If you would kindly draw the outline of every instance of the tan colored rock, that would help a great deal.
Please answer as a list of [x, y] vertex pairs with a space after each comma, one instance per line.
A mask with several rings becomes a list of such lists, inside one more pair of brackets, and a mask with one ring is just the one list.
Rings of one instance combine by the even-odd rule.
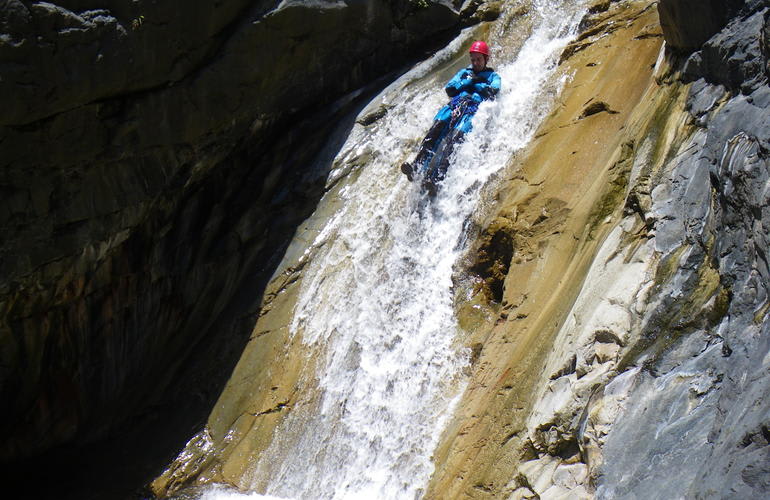
[[611, 361], [616, 361], [618, 354], [620, 350], [620, 346], [616, 344], [608, 343], [597, 343], [594, 345], [596, 360], [600, 363], [605, 363]]
[[532, 499], [537, 498], [537, 494], [528, 488], [522, 487], [517, 489], [510, 495], [509, 500], [519, 500]]
[[[634, 213], [620, 224], [629, 184], [644, 186], [658, 164], [656, 144], [643, 136], [660, 102], [677, 102], [678, 97], [659, 90], [654, 69], [661, 47], [654, 2], [647, 0], [598, 3], [578, 40], [564, 52], [562, 72], [571, 76], [554, 110], [541, 127], [533, 143], [515, 159], [499, 197], [499, 209], [489, 220], [479, 240], [474, 270], [482, 279], [473, 285], [472, 299], [458, 305], [459, 324], [470, 334], [465, 341], [472, 351], [468, 388], [434, 455], [436, 469], [424, 498], [592, 498], [590, 479], [601, 463], [601, 449], [614, 417], [622, 411], [625, 394], [634, 377], [618, 376], [617, 367], [634, 342], [630, 311], [651, 287], [646, 273], [652, 255], [643, 223]], [[218, 481], [259, 490], [266, 478], [251, 477], [250, 471], [272, 438], [272, 433], [287, 409], [312, 404], [312, 366], [304, 366], [299, 341], [288, 334], [287, 319], [295, 300], [297, 273], [272, 283], [268, 303], [248, 347], [209, 422], [210, 446], [216, 450], [200, 461], [194, 450], [182, 455], [154, 485], [156, 492], [170, 492], [185, 480]], [[677, 141], [677, 115], [660, 128], [663, 147]], [[642, 186], [636, 195], [642, 204], [649, 195]], [[302, 258], [286, 267], [301, 270]]]
[[[592, 393], [592, 386], [605, 384], [612, 378], [613, 347], [597, 341], [592, 332], [606, 329], [623, 344], [629, 328], [628, 313], [610, 301], [601, 303], [612, 316], [585, 316], [565, 341], [554, 340], [574, 312], [570, 312], [599, 248], [621, 216], [628, 183], [639, 151], [635, 135], [646, 127], [646, 107], [657, 88], [652, 72], [661, 49], [661, 36], [650, 36], [658, 21], [653, 1], [614, 2], [592, 12], [586, 30], [563, 55], [563, 73], [572, 75], [555, 108], [528, 149], [511, 165], [508, 183], [501, 192], [499, 210], [480, 242], [480, 255], [485, 263], [504, 262], [504, 254], [489, 246], [495, 235], [509, 235], [517, 251], [503, 280], [498, 306], [509, 312], [506, 320], [487, 324], [473, 332], [472, 340], [484, 344], [459, 410], [435, 454], [437, 468], [425, 498], [477, 498], [473, 485], [484, 484], [489, 488], [488, 497], [495, 498], [510, 494], [523, 499], [522, 487], [552, 498], [590, 498], [587, 467], [581, 463], [577, 433], [584, 405]], [[605, 257], [621, 264], [643, 243], [626, 237], [626, 231], [618, 231], [613, 242], [624, 246], [632, 243], [628, 253], [616, 255], [608, 244]], [[558, 474], [559, 485], [554, 485], [553, 473], [559, 465], [570, 462], [583, 471], [568, 479], [565, 471]], [[488, 298], [495, 301], [499, 279], [491, 272], [486, 275]], [[595, 357], [609, 362], [595, 366], [590, 363]]]
[[296, 277], [289, 274], [275, 278], [268, 289], [265, 306], [243, 355], [212, 413], [205, 430], [193, 439], [170, 466], [150, 486], [157, 496], [171, 495], [180, 488], [196, 483], [223, 482], [245, 487], [250, 479], [244, 476], [252, 467], [260, 451], [267, 447], [274, 429], [283, 414], [296, 404], [296, 383], [306, 370], [312, 372], [314, 366], [305, 359], [301, 338], [290, 335], [285, 322], [294, 306], [296, 291]]

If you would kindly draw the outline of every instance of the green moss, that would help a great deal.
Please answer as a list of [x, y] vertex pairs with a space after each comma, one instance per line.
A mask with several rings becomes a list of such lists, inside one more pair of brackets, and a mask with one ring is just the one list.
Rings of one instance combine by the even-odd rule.
[[494, 311], [489, 307], [483, 293], [479, 293], [470, 301], [463, 303], [457, 312], [457, 316], [459, 327], [466, 332], [473, 332], [482, 326], [489, 323], [494, 316]]
[[[651, 205], [650, 193], [656, 182], [657, 175], [661, 168], [673, 159], [679, 153], [681, 144], [691, 136], [693, 130], [691, 126], [682, 127], [682, 122], [687, 116], [681, 109], [681, 97], [686, 87], [679, 85], [670, 85], [667, 92], [663, 93], [650, 108], [649, 117], [638, 134], [636, 143], [639, 151], [633, 151], [633, 157], [628, 168], [633, 168], [634, 164], [640, 165], [639, 171], [635, 173], [635, 181], [628, 194], [625, 205], [627, 209], [638, 212], [644, 218]], [[645, 156], [640, 158], [640, 154]]]
[[671, 92], [653, 112], [645, 135], [655, 147], [652, 152], [651, 165], [656, 166], [667, 164], [678, 154], [679, 147], [665, 140], [670, 128], [679, 144], [692, 135], [692, 127], [682, 128], [679, 119], [687, 115], [683, 113], [680, 98], [690, 86], [672, 85], [669, 88]]
[[753, 318], [753, 322], [758, 325], [762, 323], [765, 316], [770, 308], [770, 302], [765, 302], [755, 313]]
[[[619, 370], [636, 363], [643, 354], [650, 354], [647, 363], [653, 363], [685, 334], [718, 324], [727, 312], [730, 300], [730, 292], [722, 287], [719, 275], [709, 257], [713, 241], [706, 243], [705, 255], [692, 284], [688, 295], [663, 306], [645, 326], [643, 337], [619, 362]], [[640, 143], [652, 145], [648, 158], [641, 158], [644, 168], [636, 175], [635, 196], [647, 196], [660, 168], [674, 160], [682, 145], [692, 134], [692, 125], [682, 127], [681, 97], [688, 87], [680, 85], [669, 85], [669, 90], [651, 111], [649, 120], [640, 135]], [[617, 170], [609, 187], [591, 215], [591, 228], [592, 232], [617, 209], [626, 190], [628, 179], [636, 154], [633, 142], [624, 143], [619, 159], [613, 168]], [[684, 244], [664, 257], [658, 265], [655, 275], [653, 293], [661, 294], [681, 268], [680, 263], [689, 246]], [[638, 211], [645, 208], [640, 201]], [[707, 307], [708, 302], [713, 298], [713, 303]]]
[[469, 275], [465, 279], [455, 283], [456, 288], [455, 299], [455, 309], [459, 327], [464, 331], [471, 334], [483, 326], [490, 324], [498, 314], [499, 305], [490, 301], [489, 291], [484, 281]]
[[682, 245], [664, 257], [659, 264], [654, 279], [655, 289], [659, 290], [668, 282], [669, 282], [679, 268], [679, 263], [683, 255], [690, 246]]

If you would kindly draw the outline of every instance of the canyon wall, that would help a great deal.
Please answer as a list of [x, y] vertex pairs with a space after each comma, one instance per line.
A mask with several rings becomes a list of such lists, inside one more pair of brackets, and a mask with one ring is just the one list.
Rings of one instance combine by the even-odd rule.
[[[313, 403], [313, 385], [298, 387], [318, 361], [289, 329], [304, 271], [320, 230], [334, 214], [335, 202], [319, 205], [322, 195], [339, 192], [368, 160], [368, 151], [334, 162], [343, 141], [380, 120], [391, 108], [370, 99], [415, 61], [443, 47], [463, 25], [493, 20], [501, 10], [500, 2], [225, 0], [202, 6], [182, 2], [86, 0], [39, 2], [5, 0], [0, 3], [0, 382], [3, 438], [0, 454], [11, 490], [46, 498], [119, 498], [154, 478], [147, 494], [162, 497], [216, 483], [259, 490], [269, 478], [254, 477], [254, 466], [291, 409]], [[432, 458], [435, 468], [425, 498], [760, 498], [770, 495], [769, 231], [768, 2], [764, 0], [593, 0], [558, 68], [567, 82], [531, 144], [512, 157], [470, 251], [456, 267], [456, 313], [469, 359], [466, 388]], [[507, 37], [497, 43], [515, 45], [528, 34], [528, 2], [513, 2], [511, 24], [496, 32], [483, 22], [473, 35]]]
[[[531, 145], [513, 158], [497, 191], [497, 199], [476, 243], [456, 271], [457, 290], [456, 306], [470, 360], [468, 385], [433, 457], [436, 468], [424, 498], [754, 498], [767, 496], [768, 431], [767, 238], [765, 210], [768, 172], [765, 160], [767, 72], [765, 2], [591, 1], [577, 37], [563, 53], [560, 70], [569, 79]], [[285, 260], [286, 272], [272, 280], [266, 316], [259, 319], [246, 354], [208, 423], [153, 486], [159, 495], [186, 484], [228, 483], [242, 489], [263, 488], [270, 478], [251, 477], [278, 424], [295, 408], [314, 403], [300, 390], [302, 373], [312, 373], [317, 360], [288, 329], [305, 263], [315, 249], [301, 245]], [[318, 213], [306, 223], [307, 243], [331, 213]]]
[[[228, 0], [213, 3], [63, 0], [55, 3], [8, 0], [0, 2], [0, 370], [3, 437], [0, 458], [20, 484], [48, 473], [60, 499], [68, 484], [113, 487], [120, 477], [132, 475], [134, 484], [174, 453], [204, 419], [237, 359], [258, 314], [262, 290], [297, 224], [310, 213], [321, 194], [328, 165], [313, 161], [328, 139], [326, 126], [394, 76], [404, 64], [437, 48], [462, 25], [492, 14], [474, 4], [462, 11], [450, 2], [372, 1], [329, 2]], [[91, 466], [82, 465], [81, 457], [91, 455]]]
[[661, 31], [654, 2], [615, 2], [587, 19], [584, 32], [564, 55], [565, 70], [574, 74], [553, 114], [514, 170], [495, 217], [491, 220], [469, 265], [484, 279], [483, 296], [463, 306], [468, 324], [478, 324], [481, 309], [489, 319], [473, 331], [478, 353], [469, 387], [437, 456], [438, 468], [428, 498], [758, 498], [768, 496], [770, 447], [768, 443], [770, 373], [768, 323], [767, 210], [768, 73], [767, 2], [658, 1]]

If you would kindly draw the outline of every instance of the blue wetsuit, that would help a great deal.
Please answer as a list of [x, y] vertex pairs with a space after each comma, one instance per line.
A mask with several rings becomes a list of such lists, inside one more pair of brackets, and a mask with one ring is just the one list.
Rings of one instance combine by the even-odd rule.
[[500, 88], [501, 82], [499, 75], [491, 68], [487, 68], [477, 73], [469, 66], [458, 71], [455, 75], [445, 86], [445, 90], [451, 101], [439, 110], [435, 117], [432, 125], [425, 137], [413, 164], [413, 169], [424, 171], [428, 166], [442, 140], [451, 132], [441, 163], [430, 172], [426, 172], [426, 177], [434, 186], [444, 178], [448, 165], [448, 161], [455, 144], [461, 142], [464, 135], [472, 129], [472, 119], [477, 110], [480, 103], [486, 100], [494, 99]]

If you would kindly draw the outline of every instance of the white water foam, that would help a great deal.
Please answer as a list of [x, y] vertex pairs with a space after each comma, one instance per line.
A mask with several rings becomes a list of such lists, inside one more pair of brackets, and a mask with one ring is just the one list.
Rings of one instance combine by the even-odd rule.
[[246, 494], [219, 486], [217, 486], [202, 494], [199, 500], [287, 500], [279, 497], [254, 493], [248, 493]]
[[[482, 104], [474, 120], [474, 129], [459, 148], [438, 196], [428, 203], [416, 185], [407, 183], [397, 167], [429, 126], [434, 112], [446, 102], [441, 89], [445, 81], [424, 81], [468, 40], [472, 33], [468, 31], [446, 49], [408, 73], [386, 90], [382, 101], [391, 107], [387, 115], [370, 128], [357, 127], [340, 151], [329, 179], [337, 178], [353, 159], [365, 155], [372, 159], [348, 175], [356, 180], [330, 194], [341, 207], [316, 239], [304, 275], [291, 331], [319, 353], [316, 398], [298, 403], [280, 425], [269, 448], [262, 455], [253, 473], [253, 488], [283, 498], [312, 499], [389, 499], [420, 498], [433, 471], [432, 454], [464, 387], [461, 370], [467, 363], [467, 352], [458, 346], [458, 329], [453, 309], [452, 268], [465, 250], [465, 225], [482, 203], [482, 187], [510, 161], [511, 155], [528, 143], [549, 107], [559, 84], [553, 80], [560, 51], [570, 39], [582, 13], [579, 1], [537, 0], [533, 2], [534, 32], [517, 54], [506, 54], [502, 47], [493, 55], [503, 63], [497, 68], [504, 86], [496, 102]], [[238, 494], [220, 491], [209, 498], [220, 500]], [[507, 22], [504, 15], [498, 24], [502, 32]]]

